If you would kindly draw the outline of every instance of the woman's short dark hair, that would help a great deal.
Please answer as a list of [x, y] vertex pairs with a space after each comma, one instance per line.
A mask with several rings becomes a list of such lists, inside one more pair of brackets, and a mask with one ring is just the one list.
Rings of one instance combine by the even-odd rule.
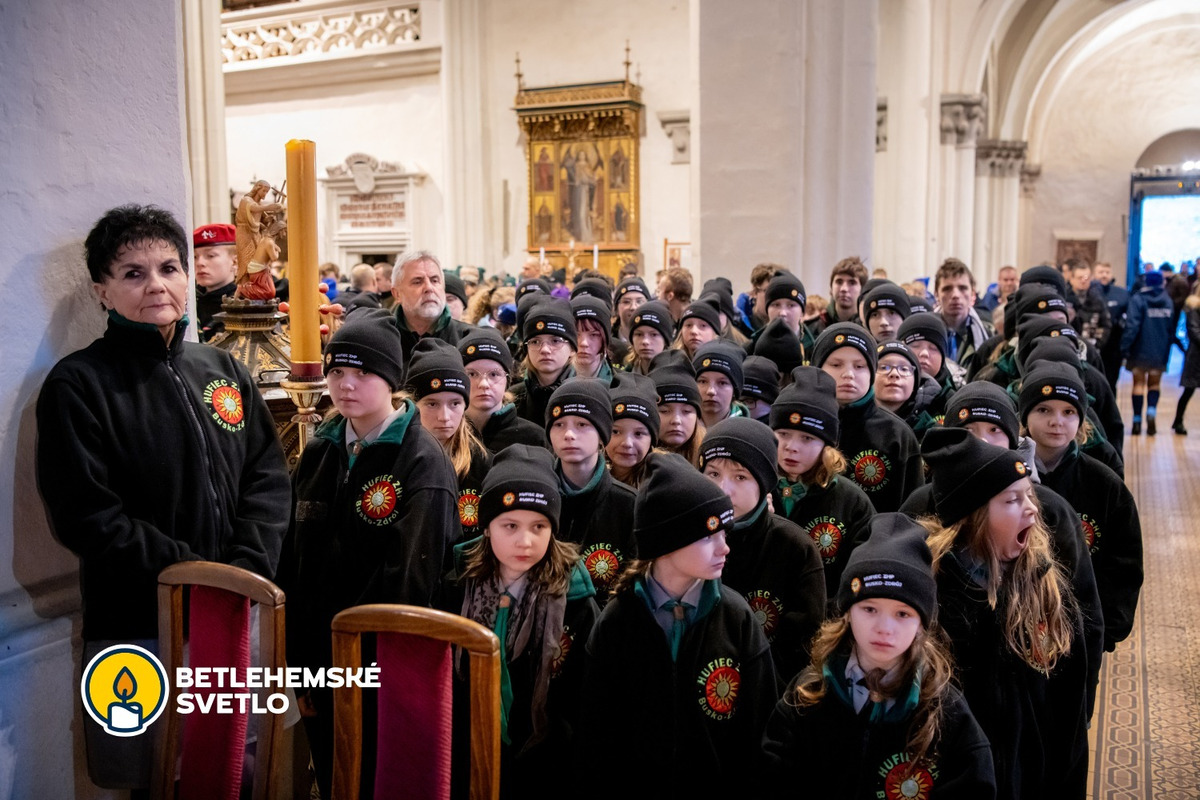
[[86, 263], [92, 283], [101, 283], [106, 277], [119, 251], [124, 247], [145, 242], [164, 242], [176, 249], [183, 269], [187, 271], [188, 240], [184, 229], [171, 213], [159, 207], [147, 205], [128, 204], [111, 209], [104, 214], [88, 234], [84, 244]]

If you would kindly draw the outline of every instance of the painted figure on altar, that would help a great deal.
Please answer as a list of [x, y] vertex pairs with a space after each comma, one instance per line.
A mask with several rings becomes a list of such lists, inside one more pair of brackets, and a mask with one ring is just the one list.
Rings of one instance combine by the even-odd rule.
[[535, 217], [535, 226], [536, 240], [540, 243], [546, 243], [551, 241], [552, 231], [552, 215], [544, 199]]
[[618, 144], [610, 159], [610, 167], [609, 171], [611, 188], [624, 190], [628, 188], [629, 180], [629, 161], [620, 144]]
[[553, 160], [549, 153], [548, 148], [542, 146], [536, 163], [535, 176], [535, 192], [548, 192], [553, 191], [554, 185], [554, 167]]
[[586, 243], [593, 242], [602, 237], [598, 228], [602, 228], [602, 202], [604, 163], [599, 151], [593, 145], [594, 155], [590, 155], [583, 146], [574, 152], [568, 147], [561, 163], [561, 179], [562, 227], [576, 240]]
[[285, 207], [279, 202], [262, 203], [271, 189], [269, 182], [260, 179], [241, 200], [235, 216], [236, 244], [238, 259], [237, 296], [245, 299], [266, 300], [275, 297], [275, 290], [268, 266], [279, 254], [279, 248], [273, 238], [285, 229], [286, 222], [282, 213]]

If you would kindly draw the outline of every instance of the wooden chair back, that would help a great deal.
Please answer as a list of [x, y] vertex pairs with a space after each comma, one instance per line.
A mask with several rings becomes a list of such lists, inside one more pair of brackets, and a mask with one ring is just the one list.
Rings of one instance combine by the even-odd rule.
[[[499, 795], [500, 723], [500, 651], [498, 639], [492, 631], [473, 621], [456, 615], [421, 607], [403, 605], [375, 604], [355, 607], [341, 612], [332, 621], [334, 666], [356, 669], [362, 667], [362, 633], [397, 634], [424, 638], [462, 648], [469, 654], [470, 690], [470, 799], [475, 800], [497, 800]], [[333, 786], [333, 800], [345, 800], [358, 796], [362, 767], [362, 688], [354, 687], [335, 689], [334, 710], [335, 740]], [[385, 670], [378, 678], [385, 685], [388, 677]], [[388, 756], [379, 752], [380, 760]]]
[[[283, 591], [270, 580], [247, 570], [217, 562], [189, 561], [171, 565], [160, 573], [158, 580], [158, 607], [160, 658], [168, 676], [173, 680], [176, 667], [184, 666], [184, 587], [207, 587], [243, 597], [259, 608], [259, 665], [265, 669], [277, 670], [285, 668], [285, 596]], [[283, 715], [271, 713], [258, 717], [253, 794], [254, 800], [269, 800], [282, 780], [283, 738]], [[164, 715], [165, 723], [158, 732], [151, 788], [152, 796], [161, 800], [174, 800], [176, 796], [175, 765], [180, 753], [181, 716], [171, 706]], [[190, 796], [187, 787], [180, 785], [180, 797]]]

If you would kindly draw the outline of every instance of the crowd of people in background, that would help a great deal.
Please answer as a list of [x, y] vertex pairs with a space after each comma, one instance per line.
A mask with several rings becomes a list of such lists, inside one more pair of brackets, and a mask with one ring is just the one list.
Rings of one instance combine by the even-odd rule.
[[[218, 349], [182, 341], [187, 242], [174, 219], [151, 208], [114, 209], [88, 240], [88, 271], [110, 318], [106, 337], [55, 367], [38, 400], [40, 486], [59, 538], [84, 558], [84, 639], [152, 638], [155, 574], [172, 561], [199, 558], [239, 564], [275, 580], [287, 592], [287, 658], [293, 667], [329, 666], [332, 616], [359, 603], [404, 603], [446, 609], [490, 627], [501, 641], [502, 796], [612, 795], [603, 771], [637, 763], [639, 779], [621, 794], [680, 798], [713, 791], [739, 796], [890, 797], [1083, 798], [1100, 661], [1129, 635], [1143, 577], [1139, 511], [1123, 480], [1125, 435], [1155, 435], [1161, 380], [1173, 343], [1188, 352], [1174, 431], [1185, 435], [1184, 411], [1200, 376], [1200, 299], [1181, 270], [1145, 269], [1127, 290], [1115, 283], [1111, 265], [1080, 261], [1000, 271], [996, 285], [982, 288], [965, 262], [947, 258], [931, 280], [898, 285], [852, 256], [833, 264], [821, 298], [783, 264], [757, 264], [743, 293], [719, 277], [697, 288], [686, 269], [665, 269], [651, 285], [632, 264], [615, 279], [592, 269], [568, 276], [531, 257], [512, 286], [475, 268], [448, 270], [428, 251], [327, 273], [326, 298], [345, 309], [322, 360], [334, 409], [301, 455], [290, 484], [262, 402], [244, 369]], [[193, 233], [201, 335], [212, 337], [211, 312], [233, 276], [217, 225]], [[313, 688], [299, 697], [320, 794], [327, 797], [333, 768], [332, 692]], [[1131, 416], [1118, 409], [1114, 389], [1122, 364], [1134, 374]], [[140, 450], [125, 443], [148, 435], [161, 445]], [[138, 403], [118, 408], [133, 379]], [[467, 764], [466, 740], [456, 742], [456, 765]], [[48, 491], [69, 478], [70, 500]], [[1183, 313], [1189, 345], [1174, 338]], [[236, 405], [213, 398], [232, 386]]]

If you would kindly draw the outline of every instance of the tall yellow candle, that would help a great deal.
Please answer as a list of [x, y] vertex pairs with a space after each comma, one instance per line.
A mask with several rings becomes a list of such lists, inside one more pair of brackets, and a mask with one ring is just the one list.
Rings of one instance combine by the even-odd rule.
[[298, 378], [318, 378], [322, 375], [318, 303], [317, 191], [315, 165], [315, 145], [314, 141], [293, 139], [286, 143], [287, 168], [288, 266], [289, 284], [292, 288], [289, 304], [292, 376]]

